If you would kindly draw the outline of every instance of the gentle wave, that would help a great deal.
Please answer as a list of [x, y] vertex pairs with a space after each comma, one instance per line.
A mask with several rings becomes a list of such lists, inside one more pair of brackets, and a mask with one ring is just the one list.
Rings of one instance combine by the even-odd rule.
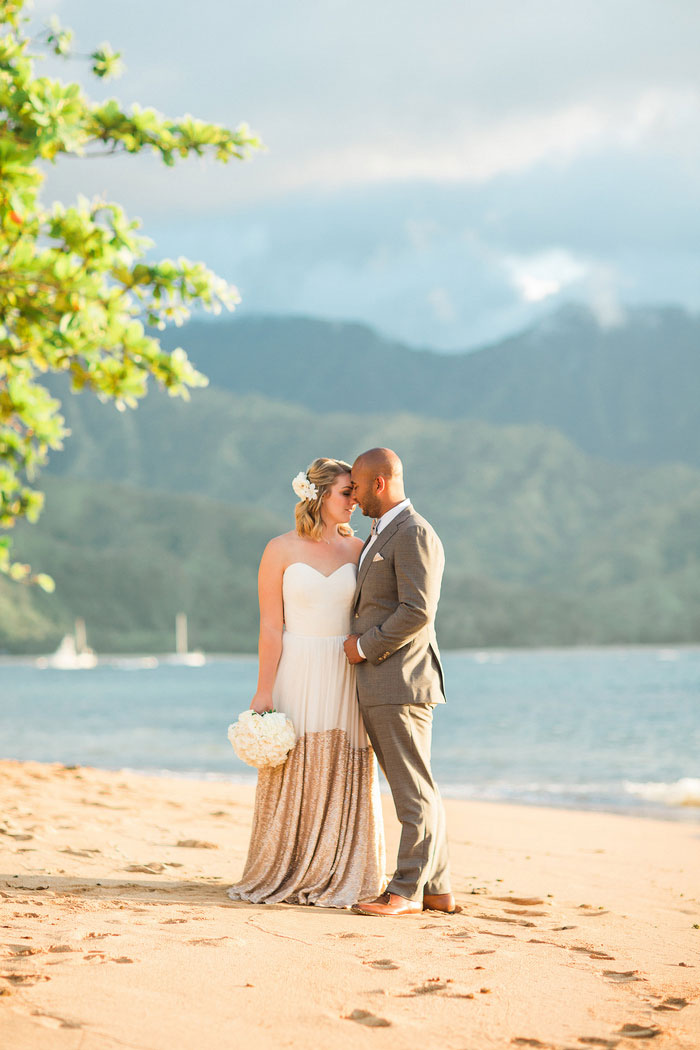
[[700, 807], [700, 778], [682, 778], [673, 783], [653, 782], [638, 783], [630, 782], [625, 782], [625, 790], [630, 794], [652, 802], [657, 802], [672, 806]]
[[[532, 781], [519, 783], [504, 781], [485, 783], [457, 783], [441, 778], [436, 770], [443, 796], [450, 798], [484, 801], [523, 802], [547, 804], [561, 804], [565, 801], [576, 808], [587, 802], [606, 800], [624, 808], [635, 808], [630, 796], [652, 803], [668, 806], [700, 807], [700, 778], [683, 778], [673, 783], [651, 782], [644, 783], [622, 782], [557, 783]], [[241, 784], [255, 783], [256, 775], [253, 770], [231, 772], [215, 771], [194, 768], [186, 769], [120, 767], [123, 772], [136, 774]], [[625, 807], [625, 797], [629, 800]]]

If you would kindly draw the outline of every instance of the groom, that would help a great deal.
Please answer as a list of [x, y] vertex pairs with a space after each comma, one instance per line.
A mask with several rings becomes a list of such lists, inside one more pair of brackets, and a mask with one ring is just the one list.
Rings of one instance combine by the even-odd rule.
[[443, 675], [434, 624], [444, 566], [443, 546], [429, 523], [416, 513], [404, 492], [402, 464], [397, 454], [387, 448], [375, 448], [360, 455], [352, 467], [353, 494], [364, 515], [376, 519], [360, 558], [353, 613], [354, 632], [344, 641], [347, 660], [357, 666], [357, 684], [360, 707], [370, 741], [387, 779], [402, 829], [396, 870], [385, 893], [375, 900], [356, 904], [354, 910], [366, 915], [398, 916], [421, 914], [424, 908], [448, 912], [456, 911], [451, 891], [444, 813], [439, 791], [432, 778], [430, 759], [433, 706], [445, 701]]

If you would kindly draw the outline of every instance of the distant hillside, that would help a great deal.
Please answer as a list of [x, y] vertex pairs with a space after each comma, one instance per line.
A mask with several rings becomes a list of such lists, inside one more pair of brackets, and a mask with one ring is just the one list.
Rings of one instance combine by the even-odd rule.
[[51, 596], [0, 577], [0, 650], [38, 652], [52, 650], [80, 614], [87, 622], [89, 643], [102, 652], [158, 652], [173, 651], [175, 614], [182, 609], [188, 611], [191, 647], [203, 646], [210, 651], [252, 651], [257, 643], [257, 565], [267, 538], [284, 528], [284, 522], [259, 510], [253, 515], [244, 507], [229, 507], [201, 497], [154, 494], [122, 486], [47, 479], [48, 508], [38, 527], [23, 525], [16, 532], [16, 552], [24, 559], [49, 567], [58, 587]]
[[496, 423], [539, 423], [559, 429], [586, 452], [615, 461], [645, 464], [686, 462], [700, 467], [700, 320], [677, 308], [633, 309], [622, 326], [603, 329], [584, 307], [570, 306], [516, 337], [471, 353], [449, 355], [415, 350], [383, 339], [366, 326], [297, 318], [249, 317], [217, 322], [194, 321], [182, 329], [163, 333], [164, 346], [182, 345], [216, 386], [238, 393], [258, 393], [317, 411], [373, 413], [406, 411], [441, 419], [471, 418]]
[[[0, 651], [41, 652], [53, 650], [79, 614], [87, 620], [89, 641], [100, 652], [161, 652], [173, 649], [175, 613], [183, 609], [188, 612], [191, 645], [211, 652], [254, 651], [257, 641], [256, 566], [267, 539], [287, 526], [285, 519], [246, 507], [232, 507], [200, 497], [167, 495], [105, 484], [49, 479], [49, 507], [39, 526], [18, 529], [17, 553], [50, 571], [58, 582], [54, 596], [0, 578]], [[687, 642], [700, 640], [700, 559], [687, 554], [682, 568], [674, 567], [665, 550], [666, 536], [662, 529], [652, 536], [645, 529], [644, 550], [634, 537], [629, 554], [598, 539], [592, 545], [603, 552], [599, 577], [591, 581], [591, 563], [583, 554], [578, 567], [558, 589], [543, 581], [528, 584], [495, 578], [486, 567], [512, 544], [523, 550], [517, 519], [490, 540], [484, 533], [471, 541], [484, 553], [482, 570], [467, 570], [452, 542], [447, 542], [447, 568], [437, 627], [443, 647], [580, 644], [622, 642]], [[700, 510], [700, 497], [695, 496], [695, 511]]]
[[[558, 432], [539, 426], [501, 427], [469, 420], [437, 420], [408, 415], [364, 416], [344, 412], [322, 414], [263, 398], [210, 389], [197, 392], [188, 405], [155, 393], [135, 411], [122, 414], [86, 395], [66, 397], [66, 412], [73, 434], [64, 453], [55, 455], [47, 482], [47, 510], [37, 526], [22, 525], [16, 532], [16, 554], [57, 577], [57, 593], [50, 597], [0, 579], [0, 646], [13, 651], [49, 649], [78, 614], [86, 617], [91, 640], [100, 650], [157, 650], [171, 647], [173, 615], [181, 608], [189, 612], [193, 643], [211, 650], [252, 650], [257, 632], [255, 579], [259, 557], [267, 538], [292, 525], [291, 477], [319, 453], [350, 458], [369, 445], [386, 442], [400, 450], [405, 461], [408, 492], [417, 507], [432, 520], [446, 544], [447, 568], [440, 617], [440, 637], [446, 646], [699, 641], [700, 632], [700, 472], [681, 466], [646, 468], [605, 463], [584, 454]], [[356, 528], [366, 535], [367, 522], [356, 512]]]

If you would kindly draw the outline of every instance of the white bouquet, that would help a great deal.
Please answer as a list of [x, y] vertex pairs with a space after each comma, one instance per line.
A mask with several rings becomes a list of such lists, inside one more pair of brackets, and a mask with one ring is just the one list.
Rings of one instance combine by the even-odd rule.
[[240, 714], [237, 721], [228, 727], [228, 737], [238, 757], [247, 764], [257, 768], [272, 768], [283, 763], [296, 742], [296, 735], [293, 724], [287, 716], [281, 712], [271, 711], [262, 714], [250, 709]]

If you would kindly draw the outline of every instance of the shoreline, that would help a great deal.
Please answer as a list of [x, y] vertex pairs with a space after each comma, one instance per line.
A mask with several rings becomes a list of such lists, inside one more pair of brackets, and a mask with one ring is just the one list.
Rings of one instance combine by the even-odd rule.
[[[700, 826], [700, 800], [685, 803], [665, 804], [646, 800], [628, 805], [611, 803], [587, 804], [576, 805], [568, 800], [559, 802], [517, 797], [499, 798], [467, 793], [463, 785], [438, 780], [443, 800], [496, 806], [501, 805], [578, 813], [597, 813], [643, 820], [654, 820]], [[168, 768], [140, 768], [128, 766], [97, 766], [67, 763], [60, 760], [17, 758], [0, 754], [0, 767], [6, 762], [37, 763], [60, 770], [87, 769], [118, 775], [152, 778], [159, 780], [170, 779], [211, 784], [228, 784], [235, 787], [255, 788], [256, 773], [212, 771], [199, 769], [187, 770], [175, 770]], [[380, 773], [380, 791], [383, 796], [389, 797], [389, 788]], [[696, 778], [680, 778], [686, 780]]]
[[[644, 642], [574, 643], [558, 645], [486, 645], [453, 649], [441, 649], [443, 655], [469, 655], [476, 656], [483, 654], [490, 656], [501, 654], [556, 653], [568, 653], [641, 651], [665, 653], [682, 652], [700, 652], [700, 640], [691, 642]], [[178, 666], [172, 659], [175, 654], [171, 652], [158, 653], [125, 651], [96, 653], [97, 661], [96, 667], [79, 670], [93, 670], [110, 665], [110, 661], [132, 660], [136, 661], [146, 658], [156, 659], [164, 666]], [[36, 666], [36, 659], [51, 657], [52, 653], [37, 651], [22, 653], [0, 653], [0, 665]], [[206, 662], [217, 663], [257, 660], [257, 652], [211, 652], [204, 650]], [[43, 670], [65, 670], [62, 668], [37, 668]]]
[[[382, 920], [333, 909], [238, 904], [227, 900], [224, 889], [241, 874], [252, 814], [253, 786], [8, 760], [0, 762], [0, 788], [4, 803], [0, 826], [0, 908], [5, 937], [0, 938], [0, 1031], [15, 1050], [174, 1050], [231, 1050], [250, 1044], [261, 1048], [331, 1046], [351, 1050], [377, 1044], [381, 1049], [504, 1050], [518, 1044], [560, 1050], [593, 1045], [629, 1050], [650, 1040], [661, 1050], [695, 1050], [700, 1043], [700, 834], [696, 825], [596, 812], [445, 799], [455, 894], [463, 912]], [[389, 859], [395, 855], [398, 833], [389, 798], [383, 798]]]

